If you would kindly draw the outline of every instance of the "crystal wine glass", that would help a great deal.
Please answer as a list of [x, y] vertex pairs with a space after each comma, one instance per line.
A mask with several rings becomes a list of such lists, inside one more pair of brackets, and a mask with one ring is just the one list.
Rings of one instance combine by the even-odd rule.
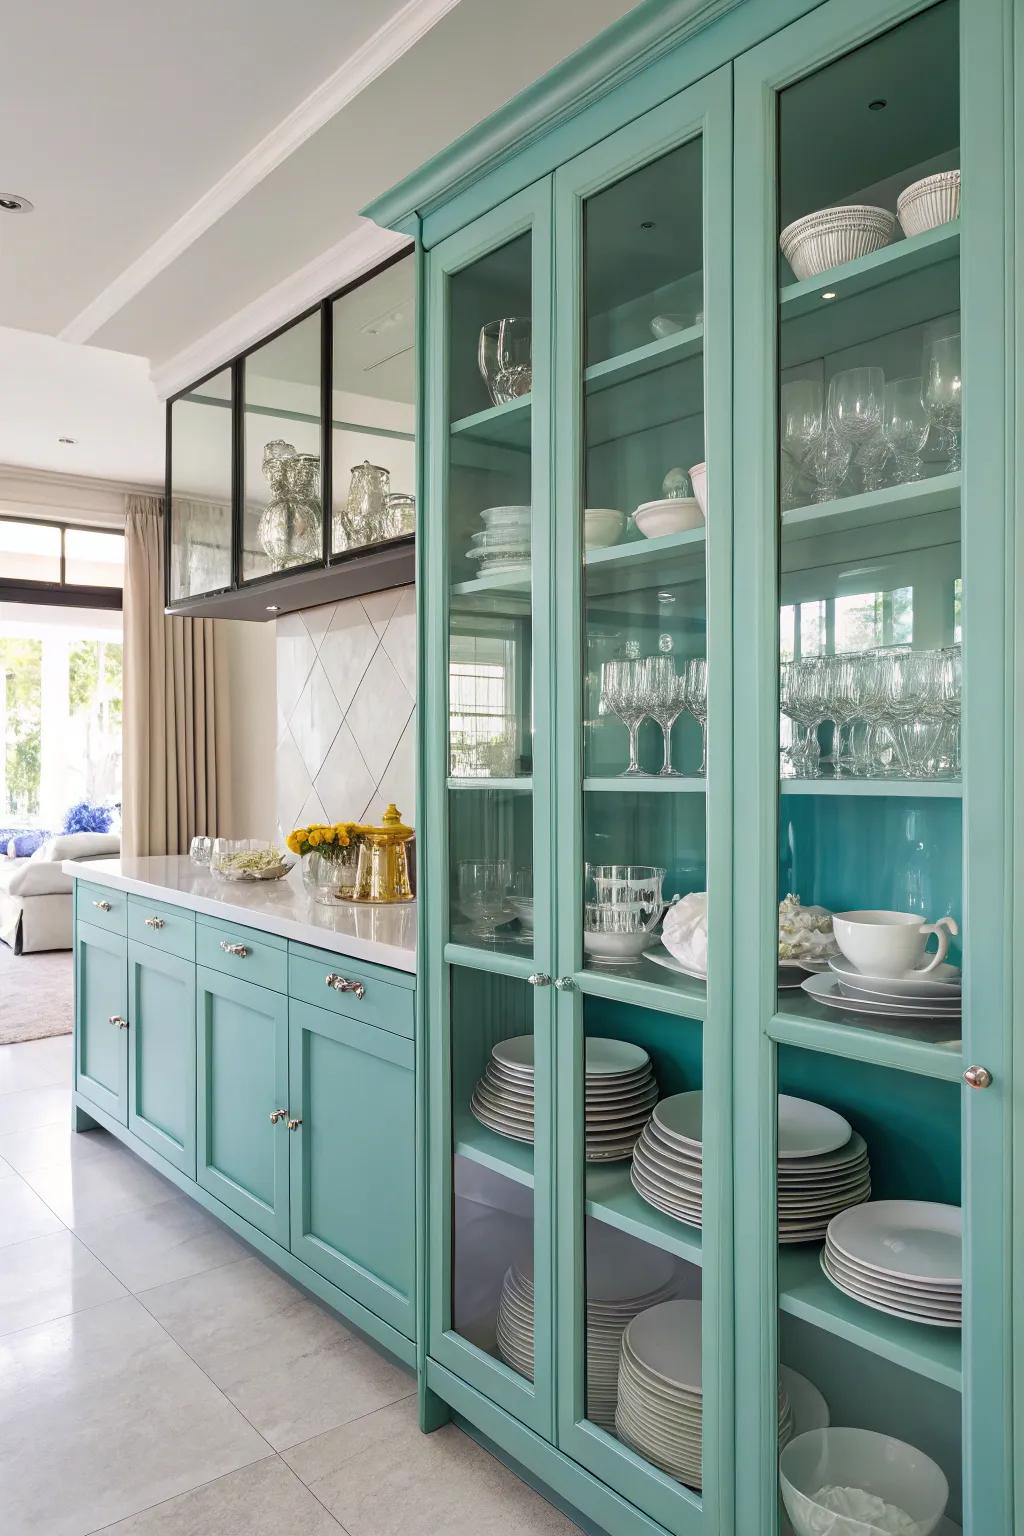
[[834, 430], [829, 426], [812, 445], [802, 466], [815, 482], [814, 503], [821, 503], [835, 499], [849, 469], [852, 451], [849, 445], [840, 439]]
[[829, 421], [840, 439], [853, 451], [859, 451], [862, 464], [866, 453], [865, 476], [865, 489], [877, 489], [876, 478], [880, 484], [880, 462], [878, 458], [878, 441], [881, 435], [885, 380], [883, 369], [875, 367], [858, 367], [838, 372], [829, 384]]
[[702, 755], [698, 773], [705, 776], [707, 768], [707, 660], [702, 657], [694, 657], [688, 661], [685, 674], [685, 706], [697, 721], [701, 729], [702, 741]]
[[948, 771], [955, 775], [960, 774], [960, 732], [962, 665], [962, 654], [960, 646], [955, 645], [939, 651], [936, 682], [936, 689], [939, 706], [946, 725], [948, 744], [946, 759]]
[[625, 725], [629, 734], [629, 764], [622, 776], [645, 775], [638, 762], [638, 731], [641, 723], [648, 713], [648, 703], [642, 686], [641, 661], [632, 659], [605, 661], [602, 667], [602, 680], [601, 695], [608, 711]]
[[510, 919], [512, 910], [509, 900], [510, 867], [508, 862], [503, 860], [461, 861], [458, 866], [458, 904], [469, 920], [474, 935], [490, 941], [495, 940], [497, 927]]
[[895, 457], [897, 483], [919, 481], [923, 472], [921, 454], [928, 436], [929, 422], [922, 397], [924, 387], [920, 376], [887, 381], [885, 386], [883, 416], [883, 435]]
[[647, 663], [652, 689], [652, 701], [649, 711], [650, 717], [655, 720], [662, 730], [664, 742], [664, 761], [659, 773], [662, 777], [674, 775], [678, 772], [672, 767], [671, 746], [671, 732], [676, 719], [686, 710], [686, 677], [677, 673], [674, 659], [670, 654], [649, 658]]
[[783, 449], [799, 464], [823, 431], [824, 405], [823, 387], [818, 379], [798, 379], [782, 385], [780, 404], [780, 425]]
[[962, 386], [960, 333], [944, 337], [935, 337], [926, 346], [924, 365], [924, 384], [923, 401], [931, 422], [936, 427], [942, 451], [947, 455], [949, 472], [961, 469], [961, 444], [960, 439]]

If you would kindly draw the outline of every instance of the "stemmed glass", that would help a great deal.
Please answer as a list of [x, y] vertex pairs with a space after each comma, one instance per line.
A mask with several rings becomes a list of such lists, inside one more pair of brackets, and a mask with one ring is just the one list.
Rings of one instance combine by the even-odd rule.
[[798, 478], [810, 450], [822, 436], [824, 416], [824, 396], [821, 381], [814, 379], [797, 379], [782, 385], [780, 404], [781, 460], [781, 476], [783, 503], [787, 506], [794, 503]]
[[827, 710], [825, 719], [833, 725], [832, 750], [832, 762], [835, 775], [839, 778], [852, 764], [852, 755], [848, 743], [845, 752], [843, 745], [843, 732], [859, 714], [860, 702], [857, 686], [858, 658], [847, 654], [836, 654], [823, 661], [823, 688]]
[[948, 751], [945, 763], [952, 774], [960, 774], [960, 728], [961, 706], [962, 654], [960, 646], [952, 646], [938, 652], [938, 668], [936, 680], [936, 690], [939, 707], [948, 733]]
[[698, 773], [705, 776], [707, 765], [707, 660], [702, 657], [690, 658], [687, 664], [684, 681], [685, 705], [700, 725], [702, 736], [702, 755]]
[[649, 659], [643, 664], [649, 671], [651, 702], [648, 712], [661, 728], [664, 740], [664, 760], [658, 775], [671, 776], [678, 774], [672, 765], [671, 748], [671, 731], [676, 720], [687, 707], [685, 673], [682, 677], [677, 673], [674, 658], [669, 655], [660, 655]]
[[794, 774], [812, 778], [818, 775], [820, 750], [815, 728], [826, 718], [821, 703], [823, 695], [820, 684], [822, 669], [821, 658], [805, 658], [786, 663], [782, 666], [780, 680], [780, 705], [782, 712], [790, 718], [800, 733], [799, 741], [788, 752]]
[[492, 941], [496, 939], [496, 927], [508, 921], [512, 914], [509, 898], [510, 868], [508, 861], [500, 860], [461, 861], [458, 866], [458, 904], [470, 921], [473, 935]]
[[840, 487], [848, 472], [852, 453], [850, 446], [842, 440], [832, 428], [828, 427], [813, 443], [804, 461], [803, 467], [815, 482], [813, 497], [815, 503], [822, 503], [836, 499]]
[[602, 663], [601, 699], [606, 709], [625, 725], [629, 734], [629, 764], [620, 776], [646, 776], [646, 771], [640, 768], [638, 761], [638, 728], [649, 712], [652, 701], [648, 679], [643, 670], [644, 664], [641, 660], [627, 659], [616, 659]]
[[885, 381], [883, 369], [875, 367], [857, 367], [837, 373], [831, 380], [829, 388], [829, 420], [839, 439], [853, 451], [858, 451], [864, 472], [865, 490], [877, 489], [881, 482], [881, 472], [888, 450], [881, 435]]
[[962, 383], [960, 333], [934, 338], [925, 346], [923, 402], [931, 422], [936, 427], [942, 451], [947, 455], [949, 471], [958, 471], [961, 467], [961, 444], [960, 439]]
[[897, 482], [904, 483], [919, 480], [923, 472], [921, 456], [929, 432], [929, 421], [923, 402], [923, 383], [920, 376], [887, 381], [884, 394], [883, 427], [884, 437], [895, 458]]

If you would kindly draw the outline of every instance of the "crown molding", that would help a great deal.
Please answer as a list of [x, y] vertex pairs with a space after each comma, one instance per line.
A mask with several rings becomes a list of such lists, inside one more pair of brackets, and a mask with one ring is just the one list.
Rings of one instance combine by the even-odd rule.
[[59, 332], [59, 339], [77, 344], [88, 340], [274, 170], [398, 60], [457, 5], [459, 0], [407, 0], [406, 4], [210, 188], [191, 207]]
[[207, 375], [331, 293], [356, 280], [409, 243], [404, 235], [363, 222], [356, 230], [235, 313], [205, 335], [151, 369], [150, 376], [158, 396], [164, 399]]
[[128, 494], [163, 495], [162, 483], [131, 483], [4, 464], [0, 464], [0, 508], [13, 510], [20, 515], [41, 520], [57, 520], [63, 518], [86, 523], [95, 522], [97, 526], [121, 527], [124, 521], [124, 497]]

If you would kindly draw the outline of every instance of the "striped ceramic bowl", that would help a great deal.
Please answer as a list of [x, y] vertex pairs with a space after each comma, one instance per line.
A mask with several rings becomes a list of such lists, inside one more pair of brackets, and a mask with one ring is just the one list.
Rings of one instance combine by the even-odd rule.
[[780, 248], [799, 282], [813, 277], [844, 263], [868, 254], [890, 243], [895, 229], [895, 216], [885, 209], [863, 205], [846, 205], [819, 211], [805, 216], [787, 226], [780, 236]]
[[897, 198], [897, 213], [904, 235], [911, 237], [959, 218], [961, 173], [958, 169], [931, 175], [911, 184]]

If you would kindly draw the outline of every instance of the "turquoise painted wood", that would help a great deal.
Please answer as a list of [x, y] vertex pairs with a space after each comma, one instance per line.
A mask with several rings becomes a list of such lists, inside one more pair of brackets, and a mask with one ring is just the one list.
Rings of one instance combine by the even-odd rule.
[[184, 1173], [194, 1178], [196, 1169], [196, 1038], [195, 969], [192, 963], [128, 939], [128, 1128]]
[[[411, 1039], [414, 1032], [415, 1009], [413, 991], [383, 979], [379, 969], [352, 962], [348, 958], [330, 954], [314, 957], [292, 951], [289, 960], [289, 991], [291, 996], [332, 1012], [342, 1014], [374, 1027], [387, 1030]], [[397, 973], [388, 972], [389, 979]]]
[[195, 939], [197, 964], [220, 971], [250, 983], [284, 993], [288, 991], [288, 942], [277, 936], [234, 924], [226, 924], [197, 913]]
[[408, 1337], [415, 1336], [415, 1260], [414, 1049], [412, 1041], [383, 1029], [294, 1000], [289, 1004], [289, 1131], [292, 1253]]
[[128, 1117], [128, 1043], [127, 948], [124, 936], [97, 928], [90, 923], [78, 922], [75, 937], [75, 1079], [77, 1092], [124, 1124]]
[[128, 900], [127, 930], [129, 938], [186, 960], [195, 960], [195, 914], [189, 909], [132, 895]]
[[198, 1183], [265, 1234], [287, 1248], [289, 1237], [289, 1150], [288, 1001], [283, 995], [200, 966], [196, 971], [197, 1087], [197, 1129], [196, 1174]]
[[94, 885], [81, 881], [76, 881], [78, 919], [109, 932], [122, 933], [127, 932], [127, 918], [128, 898], [125, 893], [108, 887]]

